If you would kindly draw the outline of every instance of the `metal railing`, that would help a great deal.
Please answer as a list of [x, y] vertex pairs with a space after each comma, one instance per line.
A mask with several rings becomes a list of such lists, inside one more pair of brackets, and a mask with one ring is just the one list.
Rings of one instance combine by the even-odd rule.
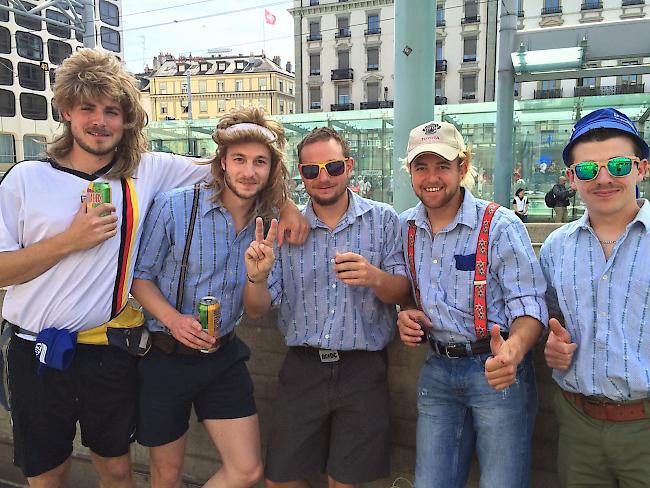
[[353, 68], [342, 68], [336, 69], [331, 70], [331, 81], [349, 80], [353, 80]]
[[343, 103], [339, 104], [331, 104], [331, 111], [349, 111], [354, 110], [354, 103]]
[[543, 89], [534, 91], [534, 99], [545, 99], [562, 98], [562, 88], [556, 88], [554, 89]]

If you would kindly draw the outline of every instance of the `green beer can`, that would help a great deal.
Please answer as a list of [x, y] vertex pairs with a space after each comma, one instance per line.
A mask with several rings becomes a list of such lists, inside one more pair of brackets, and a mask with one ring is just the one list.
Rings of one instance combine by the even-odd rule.
[[[95, 208], [104, 203], [111, 203], [111, 188], [109, 183], [105, 182], [91, 182], [87, 189], [85, 198], [88, 208]], [[109, 215], [109, 212], [103, 212], [101, 216]]]
[[[216, 298], [211, 296], [206, 296], [201, 298], [198, 305], [199, 319], [203, 330], [213, 337], [219, 338], [220, 316], [220, 305]], [[208, 349], [201, 349], [201, 352], [210, 353], [215, 351], [216, 347]]]

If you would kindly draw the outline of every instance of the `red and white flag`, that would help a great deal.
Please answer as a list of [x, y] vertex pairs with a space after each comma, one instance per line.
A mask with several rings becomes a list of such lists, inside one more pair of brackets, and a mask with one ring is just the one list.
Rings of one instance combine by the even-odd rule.
[[265, 23], [271, 25], [275, 25], [276, 21], [276, 16], [269, 11], [270, 10], [265, 9], [264, 11]]

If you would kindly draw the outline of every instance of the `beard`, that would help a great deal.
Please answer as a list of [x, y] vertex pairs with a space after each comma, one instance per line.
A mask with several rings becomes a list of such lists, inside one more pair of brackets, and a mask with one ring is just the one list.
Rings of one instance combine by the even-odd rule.
[[322, 198], [316, 195], [310, 195], [311, 199], [317, 204], [321, 206], [330, 206], [335, 204], [339, 202], [343, 196], [347, 191], [347, 187], [344, 187], [343, 190], [332, 196], [327, 198]]
[[72, 134], [75, 143], [85, 151], [90, 154], [97, 156], [105, 156], [112, 153], [116, 151], [120, 141], [118, 141], [114, 144], [110, 146], [106, 147], [93, 147], [85, 143], [82, 139], [78, 137], [74, 134]]
[[228, 173], [224, 171], [224, 181], [226, 185], [232, 193], [238, 197], [238, 198], [247, 200], [251, 199], [255, 199], [262, 190], [255, 191], [253, 194], [248, 195], [244, 194], [237, 190], [236, 185], [232, 181]]

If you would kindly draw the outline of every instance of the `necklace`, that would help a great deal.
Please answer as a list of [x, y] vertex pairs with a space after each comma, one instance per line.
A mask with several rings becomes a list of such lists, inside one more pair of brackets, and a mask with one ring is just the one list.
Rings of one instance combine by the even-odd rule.
[[599, 243], [606, 245], [608, 245], [617, 244], [615, 243], [619, 240], [617, 239], [613, 240], [599, 240]]

